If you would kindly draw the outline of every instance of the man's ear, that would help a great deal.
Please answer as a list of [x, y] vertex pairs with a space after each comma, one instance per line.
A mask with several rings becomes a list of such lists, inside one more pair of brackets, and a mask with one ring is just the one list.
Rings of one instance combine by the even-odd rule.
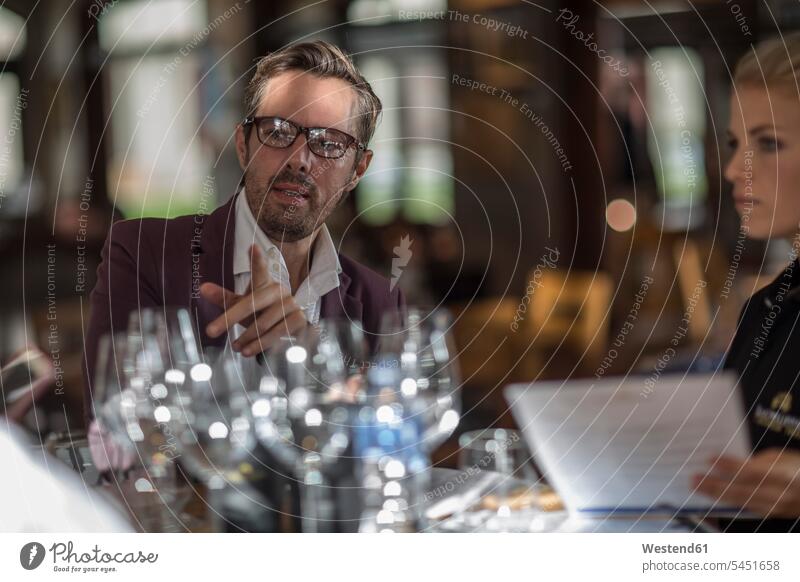
[[235, 137], [237, 157], [239, 161], [242, 170], [246, 172], [249, 161], [249, 150], [245, 135], [244, 129], [241, 124], [237, 124]]
[[344, 188], [344, 192], [349, 192], [353, 190], [361, 179], [370, 165], [373, 155], [373, 150], [365, 150], [359, 160], [355, 165], [353, 176]]

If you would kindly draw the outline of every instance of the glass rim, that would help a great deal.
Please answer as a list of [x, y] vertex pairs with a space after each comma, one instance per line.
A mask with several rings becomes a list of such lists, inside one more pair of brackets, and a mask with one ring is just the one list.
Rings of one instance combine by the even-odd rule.
[[[460, 435], [458, 441], [460, 449], [479, 450], [486, 453], [485, 443], [493, 441], [505, 444], [502, 450], [515, 450], [524, 449], [525, 445], [522, 435], [522, 431], [514, 429], [492, 428], [485, 428], [465, 432]], [[512, 438], [515, 434], [517, 438]]]

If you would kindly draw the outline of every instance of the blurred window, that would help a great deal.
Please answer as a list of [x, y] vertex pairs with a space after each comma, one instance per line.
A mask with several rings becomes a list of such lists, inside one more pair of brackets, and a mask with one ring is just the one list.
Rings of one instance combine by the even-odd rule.
[[356, 59], [360, 69], [383, 102], [383, 115], [370, 146], [375, 153], [369, 169], [360, 183], [357, 195], [357, 206], [363, 220], [374, 225], [391, 222], [398, 214], [412, 223], [440, 224], [448, 221], [454, 210], [454, 188], [452, 174], [452, 156], [449, 140], [449, 89], [447, 81], [447, 67], [444, 57], [430, 52], [423, 57], [424, 48], [413, 48], [402, 49], [402, 59], [370, 54]]
[[21, 91], [19, 77], [15, 70], [14, 61], [21, 55], [26, 43], [25, 19], [6, 8], [0, 8], [0, 58], [2, 65], [0, 72], [0, 136], [0, 183], [0, 215], [16, 214], [25, 215], [25, 203], [21, 196], [17, 196], [23, 186], [25, 169], [22, 129], [22, 114], [27, 105], [27, 92]]
[[[446, 19], [434, 16], [448, 9], [446, 0], [403, 0], [367, 1], [357, 0], [349, 4], [348, 17], [352, 25], [348, 34], [357, 65], [383, 102], [383, 113], [370, 146], [375, 152], [370, 168], [360, 183], [355, 197], [361, 220], [373, 224], [387, 224], [399, 218], [418, 224], [440, 224], [448, 222], [454, 210], [453, 162], [450, 141], [450, 103], [447, 53], [427, 46], [443, 45], [447, 31]], [[408, 38], [415, 38], [419, 47], [409, 46]]]
[[683, 47], [664, 47], [650, 51], [651, 58], [646, 69], [647, 91], [647, 110], [652, 128], [648, 135], [648, 148], [664, 210], [664, 224], [667, 229], [680, 230], [699, 226], [703, 221], [708, 187], [705, 166], [706, 103], [704, 85], [704, 71], [701, 57], [695, 50]]
[[348, 7], [348, 20], [355, 24], [364, 25], [377, 25], [387, 22], [410, 19], [422, 20], [440, 17], [439, 13], [447, 11], [448, 7], [447, 0], [353, 0]]
[[108, 8], [101, 18], [99, 32], [101, 48], [110, 56], [105, 68], [108, 72], [109, 94], [108, 107], [111, 113], [111, 135], [109, 157], [109, 196], [126, 217], [152, 216], [173, 217], [215, 207], [216, 199], [208, 199], [207, 176], [212, 163], [201, 139], [201, 97], [198, 82], [202, 75], [202, 53], [208, 36], [220, 22], [207, 22], [206, 2], [198, 0], [120, 0]]
[[205, 26], [206, 14], [206, 3], [201, 0], [160, 0], [156, 3], [149, 0], [122, 0], [109, 7], [103, 15], [102, 24], [98, 31], [102, 48], [108, 51], [131, 49], [140, 49], [145, 52], [159, 45], [184, 43], [189, 40]]
[[7, 61], [12, 60], [20, 56], [25, 47], [26, 39], [25, 19], [8, 9], [0, 7], [0, 60]]
[[396, 200], [402, 179], [404, 160], [402, 143], [399, 141], [401, 120], [399, 107], [400, 93], [399, 81], [397, 68], [391, 60], [380, 56], [367, 56], [357, 59], [359, 69], [381, 99], [383, 108], [381, 117], [369, 147], [375, 152], [368, 170], [358, 187], [356, 201], [359, 214], [362, 220], [374, 224], [390, 223], [400, 209], [400, 201]]

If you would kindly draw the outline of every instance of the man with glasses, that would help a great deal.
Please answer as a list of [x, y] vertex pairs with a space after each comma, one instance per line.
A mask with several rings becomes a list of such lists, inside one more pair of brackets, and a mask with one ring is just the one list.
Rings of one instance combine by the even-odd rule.
[[110, 331], [125, 331], [130, 312], [144, 307], [163, 306], [189, 307], [195, 316], [203, 345], [223, 345], [229, 338], [233, 348], [246, 356], [258, 356], [284, 336], [294, 334], [323, 317], [343, 316], [361, 321], [373, 348], [382, 313], [399, 308], [403, 300], [399, 290], [390, 290], [389, 280], [338, 253], [324, 222], [364, 175], [374, 154], [367, 148], [381, 110], [381, 102], [350, 60], [338, 47], [319, 41], [291, 46], [260, 60], [246, 93], [247, 116], [236, 128], [236, 152], [244, 174], [238, 194], [211, 214], [170, 219], [146, 219], [118, 222], [111, 227], [91, 299], [91, 317], [86, 341], [87, 417], [91, 417], [91, 384], [99, 337]]

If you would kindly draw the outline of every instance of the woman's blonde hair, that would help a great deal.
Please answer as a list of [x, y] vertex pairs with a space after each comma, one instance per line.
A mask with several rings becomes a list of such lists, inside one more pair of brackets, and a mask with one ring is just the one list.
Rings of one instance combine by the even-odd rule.
[[778, 86], [785, 86], [791, 88], [800, 87], [800, 32], [793, 32], [761, 42], [743, 56], [737, 64], [734, 76], [734, 85], [752, 85], [773, 87]]

